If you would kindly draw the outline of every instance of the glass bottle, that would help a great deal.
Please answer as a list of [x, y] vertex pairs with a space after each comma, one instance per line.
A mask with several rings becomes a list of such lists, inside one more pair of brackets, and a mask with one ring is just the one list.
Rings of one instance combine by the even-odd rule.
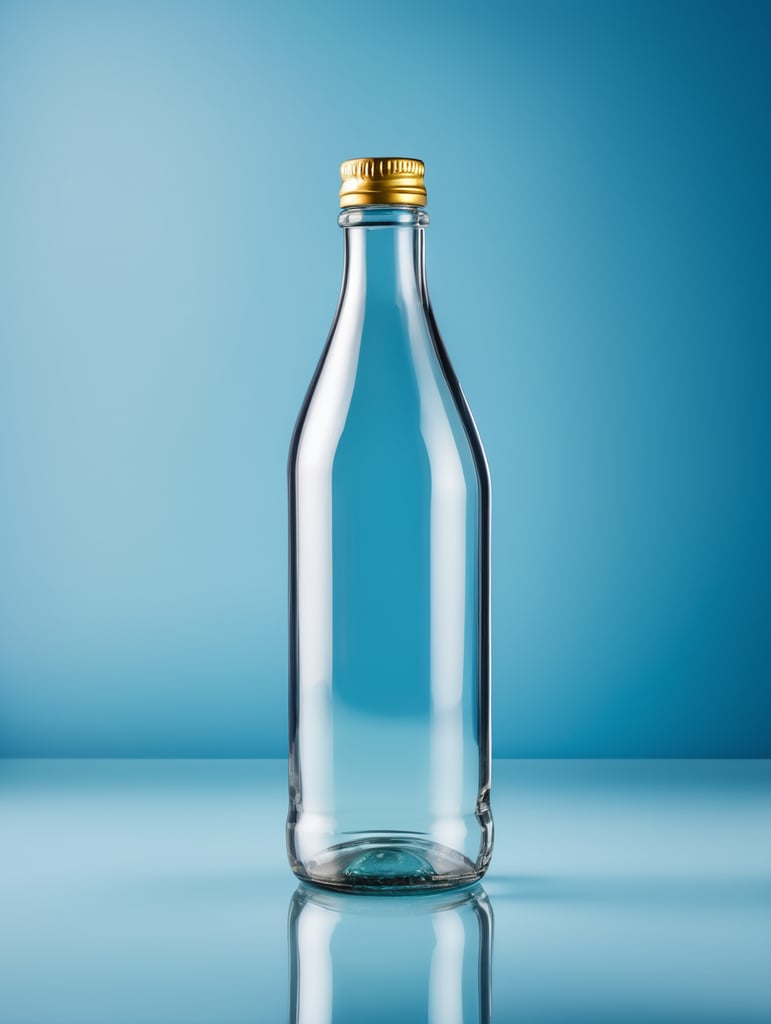
[[290, 1024], [349, 1024], [354, 1021], [372, 1024], [421, 1021], [430, 1024], [491, 1024], [493, 911], [482, 887], [389, 900], [370, 895], [353, 900], [338, 893], [321, 891], [301, 884], [292, 897], [289, 913], [290, 988]]
[[295, 427], [288, 462], [290, 564], [289, 797], [287, 844], [291, 867], [300, 878], [341, 890], [398, 891], [443, 888], [477, 881], [487, 869], [492, 849], [490, 794], [490, 482], [482, 443], [440, 337], [429, 300], [424, 269], [424, 237], [427, 221], [423, 163], [414, 159], [374, 158], [349, 161], [341, 165], [340, 216], [345, 248], [343, 283], [335, 319]]

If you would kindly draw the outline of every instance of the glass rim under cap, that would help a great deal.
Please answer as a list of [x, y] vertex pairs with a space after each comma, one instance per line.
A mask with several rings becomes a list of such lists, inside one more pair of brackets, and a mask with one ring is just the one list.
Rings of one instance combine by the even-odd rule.
[[422, 160], [402, 157], [367, 157], [347, 160], [340, 165], [341, 186], [339, 193], [341, 207], [375, 205], [397, 205], [426, 206], [427, 194], [424, 181], [425, 167]]

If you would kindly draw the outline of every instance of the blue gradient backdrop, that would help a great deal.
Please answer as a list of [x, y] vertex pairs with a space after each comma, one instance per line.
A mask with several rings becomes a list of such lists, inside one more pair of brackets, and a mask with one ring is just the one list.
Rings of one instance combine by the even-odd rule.
[[285, 457], [291, 426], [332, 318], [339, 285], [342, 241], [336, 222], [337, 163], [345, 157], [389, 152], [425, 158], [430, 198], [429, 277], [439, 322], [487, 445], [494, 483], [494, 745], [497, 755], [767, 756], [771, 747], [771, 358], [771, 6], [764, 4], [563, 3], [465, 4], [12, 3], [0, 0], [0, 752], [7, 755], [279, 755], [285, 750]]

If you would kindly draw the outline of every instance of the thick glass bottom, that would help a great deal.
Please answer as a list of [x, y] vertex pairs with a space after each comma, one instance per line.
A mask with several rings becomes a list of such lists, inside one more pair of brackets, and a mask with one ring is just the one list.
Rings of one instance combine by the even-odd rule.
[[328, 848], [306, 865], [295, 862], [292, 868], [298, 876], [307, 881], [340, 891], [353, 892], [409, 893], [457, 887], [479, 881], [487, 864], [480, 867], [458, 852], [410, 833], [368, 834]]

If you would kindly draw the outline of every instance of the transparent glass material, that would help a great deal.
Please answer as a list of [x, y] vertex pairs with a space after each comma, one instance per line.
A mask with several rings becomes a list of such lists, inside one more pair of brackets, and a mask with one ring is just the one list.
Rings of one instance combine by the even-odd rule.
[[353, 900], [337, 893], [325, 892], [301, 885], [293, 896], [289, 913], [290, 976], [290, 1024], [350, 1024], [354, 1021], [381, 1024], [491, 1024], [492, 909], [482, 888], [384, 901], [373, 896]]
[[448, 887], [477, 881], [487, 868], [492, 848], [490, 792], [489, 566], [490, 490], [488, 469], [479, 436], [437, 330], [426, 287], [424, 261], [425, 211], [417, 207], [374, 206], [343, 209], [339, 219], [346, 240], [343, 285], [334, 324], [294, 430], [288, 466], [290, 533], [290, 726], [288, 850], [291, 865], [298, 877], [341, 890], [400, 891]]

